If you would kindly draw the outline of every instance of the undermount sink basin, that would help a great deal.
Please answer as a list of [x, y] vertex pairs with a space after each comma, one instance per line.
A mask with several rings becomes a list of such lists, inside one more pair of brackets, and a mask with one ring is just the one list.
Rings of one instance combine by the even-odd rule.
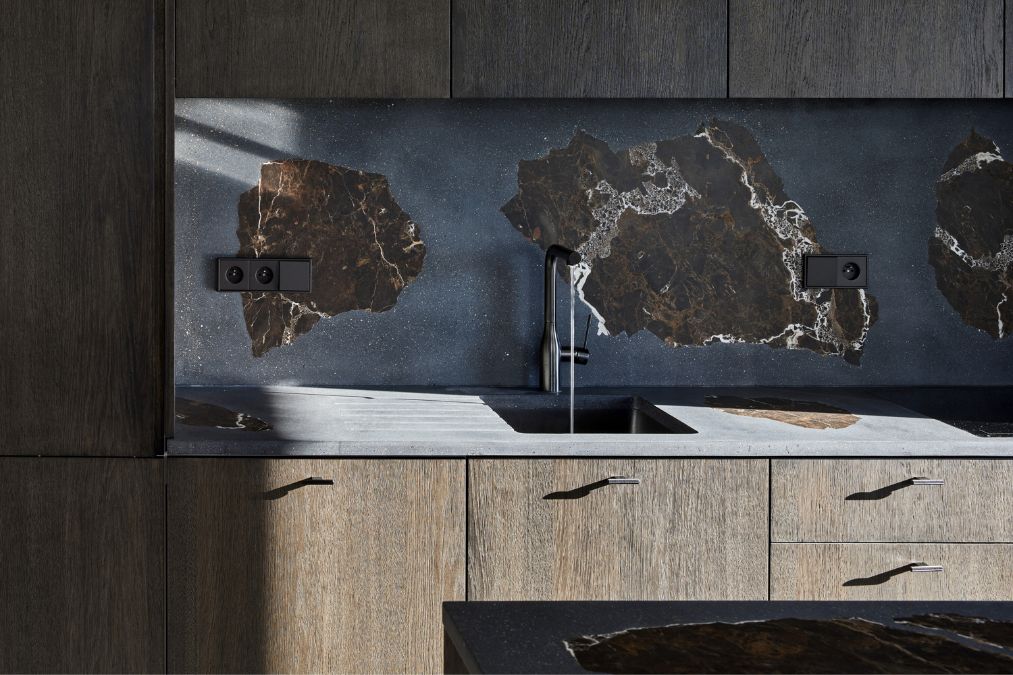
[[[697, 433], [694, 429], [665, 413], [649, 402], [637, 396], [580, 395], [576, 397], [574, 409], [574, 431], [578, 434], [684, 434]], [[569, 396], [565, 394], [555, 395], [547, 394], [491, 395], [482, 397], [483, 402], [516, 431], [521, 433], [566, 434], [570, 433], [569, 408]]]

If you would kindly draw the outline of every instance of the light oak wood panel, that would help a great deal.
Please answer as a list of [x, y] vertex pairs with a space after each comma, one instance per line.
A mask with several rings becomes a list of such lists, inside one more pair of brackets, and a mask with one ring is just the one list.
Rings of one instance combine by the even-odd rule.
[[[993, 460], [859, 459], [855, 460], [772, 460], [772, 540], [786, 542], [1013, 542], [1013, 460]], [[905, 483], [915, 477], [945, 480], [943, 485], [914, 485]]]
[[[767, 460], [627, 460], [613, 459], [501, 460], [483, 459], [470, 461], [469, 504], [469, 600], [766, 599], [768, 546]], [[577, 490], [611, 476], [640, 477], [640, 485], [607, 485], [573, 499], [544, 499], [547, 494]]]
[[176, 95], [183, 97], [266, 97], [287, 98], [310, 97], [449, 97], [450, 79], [450, 0], [176, 0]]
[[729, 90], [732, 97], [1002, 97], [1003, 60], [1003, 0], [729, 0]]
[[0, 455], [56, 455], [151, 456], [161, 449], [165, 388], [168, 372], [165, 367], [164, 97], [163, 85], [164, 1], [111, 2], [107, 0], [19, 0], [4, 3], [0, 34], [0, 192], [5, 198], [0, 214], [0, 321], [5, 327], [0, 362]]
[[[438, 672], [442, 666], [443, 645], [441, 601], [464, 599], [465, 515], [465, 464], [463, 460], [257, 460], [171, 459], [169, 465], [169, 668], [171, 672]], [[332, 479], [333, 485], [299, 483], [311, 477]]]
[[467, 97], [724, 97], [726, 93], [726, 3], [707, 0], [463, 0], [453, 0], [453, 95]]
[[0, 672], [165, 672], [164, 617], [164, 554], [165, 498], [160, 459], [47, 458], [0, 458]]
[[[1004, 601], [1013, 600], [1013, 545], [1005, 544], [771, 544], [771, 600], [975, 600]], [[944, 566], [942, 572], [898, 571], [913, 562]]]

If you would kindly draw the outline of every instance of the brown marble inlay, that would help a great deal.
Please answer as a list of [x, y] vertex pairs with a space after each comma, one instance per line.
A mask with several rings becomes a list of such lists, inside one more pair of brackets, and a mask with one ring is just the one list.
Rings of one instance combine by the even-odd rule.
[[239, 197], [239, 257], [307, 257], [313, 260], [312, 293], [243, 293], [244, 314], [254, 356], [261, 356], [272, 348], [288, 344], [311, 329], [320, 319], [353, 310], [380, 312], [393, 308], [401, 291], [419, 275], [426, 252], [418, 225], [401, 209], [392, 196], [386, 177], [316, 161], [291, 159], [263, 164], [259, 184]]
[[839, 429], [849, 427], [858, 421], [859, 417], [847, 410], [819, 402], [794, 400], [775, 397], [762, 397], [748, 398], [733, 396], [712, 396], [705, 396], [705, 401], [708, 406], [736, 415], [767, 419], [810, 429]]
[[175, 401], [175, 419], [180, 423], [191, 426], [200, 426], [251, 431], [264, 431], [271, 430], [272, 426], [267, 422], [242, 412], [236, 412], [220, 406], [200, 401], [177, 397]]
[[615, 152], [606, 143], [579, 131], [566, 148], [552, 150], [544, 157], [518, 163], [518, 192], [501, 210], [523, 236], [545, 248], [556, 243], [581, 251], [585, 261], [575, 271], [581, 298], [599, 319], [599, 333], [614, 334], [648, 330], [672, 346], [743, 342], [843, 356], [849, 363], [858, 364], [868, 331], [877, 315], [875, 299], [863, 290], [807, 290], [800, 285], [803, 254], [823, 252], [813, 226], [800, 205], [790, 199], [750, 131], [734, 124], [712, 119], [694, 135], [653, 142]]
[[1013, 657], [977, 649], [943, 637], [896, 629], [863, 619], [851, 618], [834, 620], [779, 619], [755, 622], [694, 624], [632, 629], [609, 635], [593, 635], [567, 640], [566, 644], [582, 668], [593, 672], [626, 673], [1013, 673]]
[[997, 339], [1007, 336], [1013, 328], [1013, 208], [1013, 165], [1003, 159], [995, 143], [972, 130], [971, 134], [952, 151], [936, 184], [936, 229], [929, 241], [929, 261], [935, 269], [937, 287], [966, 324], [982, 330]]
[[907, 624], [946, 631], [974, 640], [995, 646], [1013, 649], [1013, 623], [992, 620], [979, 617], [969, 617], [953, 614], [945, 614], [939, 613], [900, 618], [896, 619], [897, 623]]

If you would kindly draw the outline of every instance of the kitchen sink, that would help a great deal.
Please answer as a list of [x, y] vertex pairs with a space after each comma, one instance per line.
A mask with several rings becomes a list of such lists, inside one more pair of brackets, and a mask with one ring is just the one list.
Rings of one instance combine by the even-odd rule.
[[[694, 429], [665, 413], [649, 402], [638, 396], [579, 395], [575, 398], [574, 413], [575, 434], [686, 434], [697, 433]], [[569, 404], [571, 399], [565, 394], [504, 394], [483, 396], [482, 401], [516, 431], [521, 433], [566, 434], [570, 432]]]

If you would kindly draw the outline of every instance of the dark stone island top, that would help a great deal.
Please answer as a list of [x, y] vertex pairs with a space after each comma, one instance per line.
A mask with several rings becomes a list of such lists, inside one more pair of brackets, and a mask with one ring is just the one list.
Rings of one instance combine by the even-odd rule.
[[443, 618], [447, 643], [447, 672], [495, 673], [1013, 673], [1013, 602], [798, 602], [754, 601], [693, 602], [633, 602], [444, 602]]

